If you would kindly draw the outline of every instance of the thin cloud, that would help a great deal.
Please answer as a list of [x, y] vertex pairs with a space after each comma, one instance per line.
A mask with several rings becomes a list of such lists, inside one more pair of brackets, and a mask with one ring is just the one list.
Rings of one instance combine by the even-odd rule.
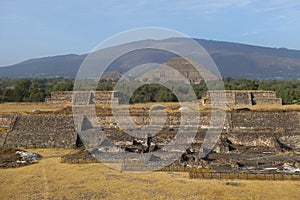
[[251, 36], [260, 34], [260, 31], [251, 31], [249, 32], [245, 32], [240, 35], [247, 37], [245, 36]]
[[272, 13], [276, 17], [279, 19], [298, 18], [300, 17], [300, 3], [299, 1], [289, 0], [284, 1], [280, 0], [274, 0], [270, 1], [266, 1], [260, 4], [260, 6], [254, 7], [254, 10], [257, 12], [268, 13]]
[[[168, 7], [172, 9], [177, 10], [184, 11], [182, 10], [193, 11], [198, 11], [202, 9], [216, 10], [223, 9], [231, 7], [244, 7], [250, 4], [251, 2], [251, 0], [211, 0], [203, 1], [191, 0], [188, 0], [184, 1], [177, 1], [170, 3], [170, 1], [158, 1], [159, 2], [164, 4], [168, 4]], [[156, 2], [156, 1], [152, 1], [152, 2]]]
[[24, 22], [27, 20], [26, 17], [22, 17], [14, 14], [7, 14], [9, 15], [4, 15], [0, 16], [0, 23], [7, 24], [15, 24], [19, 23]]

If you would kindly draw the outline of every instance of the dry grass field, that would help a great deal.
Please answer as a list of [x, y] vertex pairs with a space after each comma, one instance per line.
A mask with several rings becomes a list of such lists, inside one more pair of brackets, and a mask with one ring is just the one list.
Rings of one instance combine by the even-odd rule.
[[[163, 172], [141, 173], [132, 173], [116, 171], [109, 168], [102, 164], [97, 163], [85, 164], [72, 164], [60, 163], [60, 156], [76, 150], [60, 149], [31, 149], [30, 151], [37, 152], [43, 156], [39, 163], [23, 167], [11, 169], [0, 169], [0, 199], [6, 200], [11, 199], [104, 199], [178, 199], [192, 200], [199, 199], [260, 199], [285, 199], [289, 200], [294, 199], [299, 199], [300, 195], [300, 182], [284, 181], [254, 181], [238, 180], [234, 181], [220, 180], [190, 180], [187, 173], [169, 173]], [[232, 182], [237, 183], [239, 186], [231, 186]]]
[[[0, 103], [0, 114], [11, 113], [26, 114], [30, 114], [34, 110], [40, 110], [40, 113], [59, 113], [72, 114], [72, 107], [67, 105], [63, 105], [47, 104], [42, 102], [40, 103]], [[147, 103], [133, 104], [129, 106], [131, 112], [138, 113], [142, 113], [146, 111], [144, 110], [156, 105], [160, 105], [164, 106], [167, 112], [181, 112], [177, 110], [180, 108], [180, 104], [175, 102], [155, 102], [153, 103]], [[252, 111], [300, 111], [300, 105], [285, 105], [281, 106], [275, 105], [260, 105], [258, 106], [251, 106], [247, 108]], [[110, 112], [110, 104], [102, 104], [104, 105], [97, 104], [96, 107], [99, 112], [101, 111], [101, 113]], [[212, 110], [210, 106], [203, 106], [199, 105], [200, 112], [204, 112]], [[228, 110], [235, 110], [245, 108], [245, 106], [231, 106], [224, 109]], [[123, 109], [127, 109], [127, 105], [118, 105], [118, 109], [122, 110]], [[187, 104], [183, 106], [190, 106]]]
[[39, 103], [17, 103], [13, 102], [15, 103], [0, 103], [0, 114], [11, 113], [15, 113], [26, 114], [30, 113], [34, 110], [38, 110], [46, 112], [53, 111], [55, 111], [63, 109], [66, 106], [62, 105], [53, 105], [47, 104], [43, 102]]

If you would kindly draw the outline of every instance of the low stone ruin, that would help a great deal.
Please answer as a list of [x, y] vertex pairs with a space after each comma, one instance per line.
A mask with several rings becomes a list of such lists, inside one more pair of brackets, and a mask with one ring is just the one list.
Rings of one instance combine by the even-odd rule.
[[[77, 92], [69, 91], [61, 91], [57, 92], [51, 92], [51, 98], [46, 99], [45, 102], [49, 104], [72, 105], [73, 102], [75, 105], [82, 104], [84, 103], [85, 105], [92, 104], [118, 104], [119, 102], [119, 98], [117, 97], [117, 93], [114, 91], [98, 91], [94, 92], [86, 91], [75, 91]], [[75, 99], [72, 98], [75, 97]]]
[[229, 90], [223, 91], [213, 90], [215, 91], [210, 91], [206, 92], [204, 96], [201, 100], [202, 104], [205, 105], [210, 105], [225, 104], [228, 106], [243, 106], [264, 105], [282, 105], [282, 99], [276, 97], [276, 92], [274, 91], [268, 91], [260, 90], [262, 91], [254, 90]]
[[39, 154], [22, 150], [18, 150], [9, 148], [0, 148], [0, 168], [12, 168], [24, 166], [38, 162], [38, 161], [41, 157]]

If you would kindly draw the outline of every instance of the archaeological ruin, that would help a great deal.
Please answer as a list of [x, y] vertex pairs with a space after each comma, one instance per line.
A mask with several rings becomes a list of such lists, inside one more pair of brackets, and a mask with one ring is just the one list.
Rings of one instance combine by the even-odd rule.
[[[98, 91], [94, 92], [86, 91], [76, 91], [76, 98], [74, 103], [76, 103], [76, 101], [80, 101], [82, 99], [88, 99], [86, 103], [87, 104], [115, 104], [119, 103], [119, 100], [115, 91]], [[73, 96], [73, 91], [61, 91], [57, 92], [51, 92], [51, 98], [45, 99], [46, 103], [53, 104], [59, 104], [72, 105], [73, 101], [72, 102]]]
[[[209, 91], [205, 93], [201, 101], [202, 105], [209, 105], [213, 104], [214, 105], [224, 103], [228, 106], [242, 106], [263, 105], [282, 105], [282, 99], [276, 97], [276, 93], [275, 91], [253, 90], [226, 90], [224, 96], [224, 91], [220, 90], [216, 90], [212, 91]], [[225, 102], [223, 100], [224, 98]]]
[[[203, 80], [218, 80], [218, 76], [217, 76], [209, 70], [206, 68], [198, 64], [192, 63], [182, 58], [174, 58], [160, 66], [155, 69], [148, 71], [144, 74], [143, 74], [138, 78], [142, 81], [145, 81], [158, 79], [162, 82], [173, 81], [180, 81], [184, 80], [185, 82], [195, 84], [199, 83]], [[197, 70], [196, 71], [195, 66], [197, 66]]]
[[[272, 110], [230, 109], [226, 112], [220, 135], [213, 142], [208, 134], [209, 129], [213, 131], [218, 127], [211, 123], [211, 118], [222, 114], [208, 110], [200, 113], [199, 122], [196, 131], [196, 135], [191, 144], [184, 154], [173, 163], [174, 166], [208, 167], [212, 170], [219, 171], [257, 170], [272, 169], [282, 170], [285, 165], [291, 166], [294, 170], [300, 167], [300, 160], [299, 156], [300, 148], [300, 114], [298, 110], [290, 110], [280, 109]], [[85, 108], [82, 104], [86, 105], [92, 103], [100, 96], [103, 101], [103, 93], [96, 98], [88, 98], [88, 102], [79, 99], [77, 105], [82, 108], [82, 123], [75, 128], [71, 105], [68, 112], [58, 113], [45, 113], [41, 112], [26, 114], [0, 114], [0, 147], [25, 148], [74, 148], [79, 147], [86, 143], [76, 130], [96, 136], [100, 130], [104, 132], [107, 139], [93, 140], [106, 146], [95, 150], [97, 152], [124, 152], [147, 153], [162, 149], [176, 137], [180, 126], [181, 112], [189, 112], [189, 110], [182, 111], [177, 107], [167, 114], [166, 122], [157, 134], [146, 138], [138, 137], [138, 133], [143, 133], [143, 129], [137, 129], [134, 137], [126, 133], [131, 127], [119, 127], [118, 123], [111, 112], [97, 110], [97, 120], [101, 128], [92, 127], [95, 121], [85, 114]], [[281, 109], [281, 99], [277, 98], [275, 93], [271, 91], [226, 91], [227, 103], [231, 105], [243, 105], [250, 109], [252, 105], [278, 105]], [[149, 114], [150, 108], [136, 108], [137, 112], [131, 112], [130, 115], [135, 123], [141, 125], [149, 124], [151, 120]], [[72, 103], [72, 92], [52, 93], [53, 103]], [[127, 117], [122, 109], [116, 114], [126, 123]], [[211, 149], [200, 149], [204, 141], [213, 145]], [[108, 92], [105, 97], [107, 104], [114, 93]], [[165, 121], [164, 115], [157, 115], [158, 121]], [[199, 158], [199, 154], [203, 151], [207, 151], [207, 156]], [[81, 95], [85, 97], [94, 95], [86, 92]], [[186, 143], [190, 138], [182, 138], [182, 144]], [[162, 158], [154, 157], [149, 160], [159, 160]], [[220, 93], [212, 91], [208, 96]], [[123, 169], [130, 169], [130, 165], [125, 165]], [[111, 143], [115, 144], [118, 148], [110, 146]], [[191, 127], [184, 127], [188, 132]], [[151, 112], [161, 112], [161, 110], [154, 110]], [[209, 103], [207, 99], [205, 106]]]
[[[274, 112], [264, 111], [259, 112], [245, 111], [233, 111], [227, 112], [224, 124], [223, 135], [235, 145], [246, 146], [265, 146], [277, 148], [280, 143], [290, 148], [300, 150], [300, 124], [300, 116], [299, 112], [288, 112], [278, 111]], [[0, 116], [0, 128], [6, 130], [1, 135], [0, 142], [0, 146], [13, 147], [25, 147], [29, 148], [34, 147], [76, 147], [77, 134], [75, 130], [73, 119], [73, 115], [55, 114], [37, 114], [23, 115], [8, 114]], [[176, 133], [176, 129], [180, 123], [180, 113], [175, 113], [168, 116], [163, 132], [171, 135]], [[210, 113], [201, 113], [199, 131], [194, 142], [201, 143], [203, 134], [210, 126]], [[98, 114], [99, 124], [105, 129], [109, 129], [113, 130], [117, 123], [112, 115], [102, 114]], [[143, 124], [149, 122], [149, 115], [144, 113], [131, 114], [137, 124]], [[228, 146], [226, 151], [229, 151]]]

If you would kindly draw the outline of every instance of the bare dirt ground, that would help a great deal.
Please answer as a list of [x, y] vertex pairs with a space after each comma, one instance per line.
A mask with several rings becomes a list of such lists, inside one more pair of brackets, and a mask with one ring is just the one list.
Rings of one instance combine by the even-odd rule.
[[234, 181], [220, 180], [190, 180], [187, 173], [169, 173], [163, 172], [141, 173], [133, 173], [116, 171], [111, 169], [100, 163], [80, 164], [74, 164], [60, 163], [61, 156], [74, 151], [69, 149], [27, 149], [26, 150], [38, 153], [44, 157], [38, 163], [19, 168], [5, 169], [0, 169], [0, 199], [103, 199], [183, 199], [187, 200], [192, 199], [270, 199], [299, 199], [300, 195], [300, 182], [292, 181], [254, 181], [238, 180]]

